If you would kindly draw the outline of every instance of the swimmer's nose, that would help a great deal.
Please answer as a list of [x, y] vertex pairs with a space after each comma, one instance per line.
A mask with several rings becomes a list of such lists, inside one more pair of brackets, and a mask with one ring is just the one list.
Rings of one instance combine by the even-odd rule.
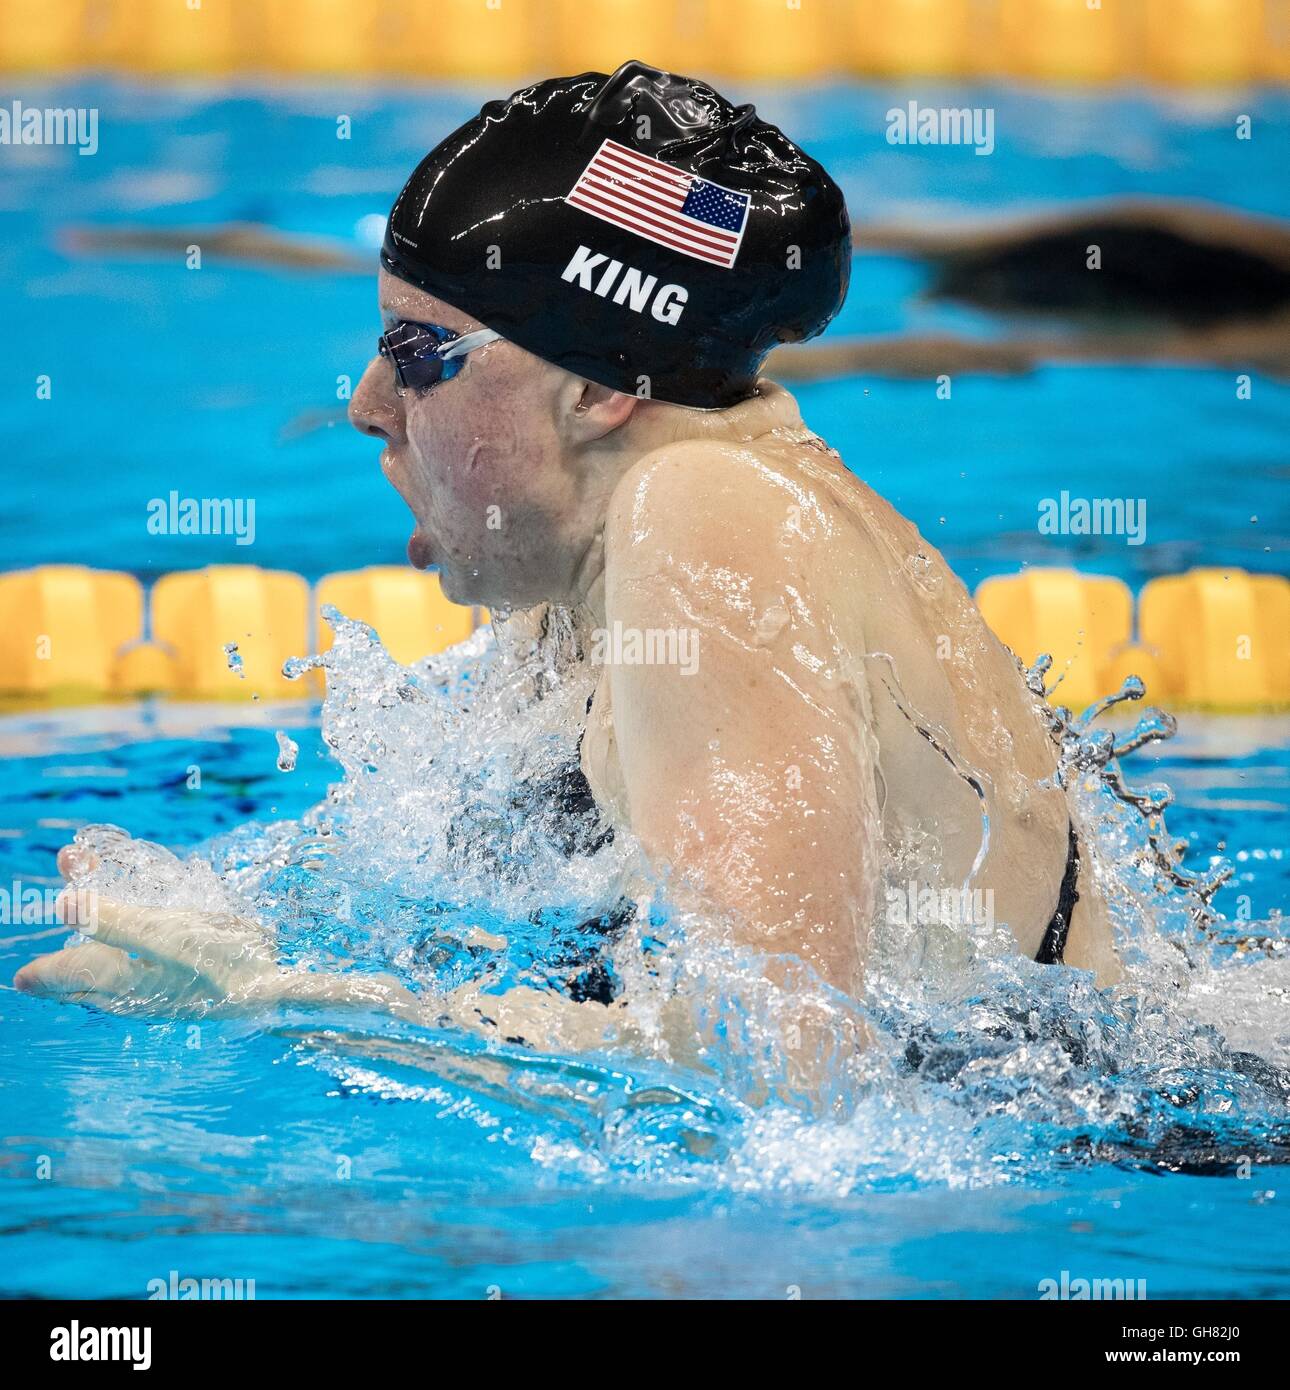
[[348, 409], [348, 417], [351, 425], [361, 433], [396, 445], [403, 441], [403, 414], [399, 398], [392, 386], [392, 373], [388, 365], [379, 358], [373, 358], [353, 394]]

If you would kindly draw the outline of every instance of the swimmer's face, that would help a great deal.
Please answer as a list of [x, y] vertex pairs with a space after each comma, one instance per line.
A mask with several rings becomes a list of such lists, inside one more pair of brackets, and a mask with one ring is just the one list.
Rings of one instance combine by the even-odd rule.
[[[348, 416], [358, 430], [384, 440], [381, 468], [413, 513], [416, 524], [408, 544], [408, 559], [419, 568], [437, 565], [445, 594], [456, 602], [520, 608], [577, 600], [583, 562], [602, 522], [606, 501], [587, 485], [586, 443], [630, 416], [633, 399], [587, 383], [503, 340], [472, 350], [458, 374], [425, 392], [397, 392], [393, 364], [378, 355], [371, 360], [352, 398]], [[384, 330], [399, 320], [437, 324], [463, 334], [483, 326], [448, 304], [382, 271], [378, 287]]]

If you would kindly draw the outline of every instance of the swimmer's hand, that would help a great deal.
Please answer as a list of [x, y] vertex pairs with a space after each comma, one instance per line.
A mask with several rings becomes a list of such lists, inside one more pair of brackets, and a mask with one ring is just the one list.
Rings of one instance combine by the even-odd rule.
[[443, 995], [416, 996], [391, 976], [357, 972], [312, 972], [281, 967], [270, 933], [258, 923], [239, 917], [176, 909], [140, 907], [99, 900], [91, 922], [72, 922], [75, 901], [69, 892], [59, 902], [65, 921], [93, 939], [40, 957], [20, 969], [13, 982], [20, 991], [118, 1013], [137, 1013], [157, 1017], [224, 1017], [267, 1013], [282, 1007], [355, 1008], [384, 1013], [427, 1026], [455, 1027], [499, 1041], [547, 1051], [578, 1052], [622, 1039], [622, 1012], [525, 987], [492, 994], [471, 983]]
[[63, 919], [92, 939], [37, 958], [18, 971], [13, 984], [21, 991], [119, 1013], [139, 1013], [167, 1017], [222, 1016], [257, 1013], [283, 1005], [320, 1006], [337, 1003], [393, 1011], [416, 1004], [415, 996], [390, 977], [356, 973], [330, 974], [285, 969], [279, 964], [271, 936], [260, 924], [239, 917], [168, 908], [149, 908], [98, 900], [89, 922], [74, 921], [75, 899], [67, 894], [59, 901]]
[[[358, 973], [319, 973], [284, 969], [279, 963], [272, 934], [257, 922], [240, 917], [182, 909], [133, 906], [82, 895], [68, 888], [57, 902], [59, 918], [91, 940], [40, 957], [18, 970], [13, 984], [21, 991], [119, 1013], [141, 1013], [166, 1017], [223, 1016], [261, 1012], [282, 1005], [350, 1005], [394, 1012], [417, 1010], [418, 999], [390, 976]], [[59, 854], [59, 868], [66, 876], [95, 866], [78, 860], [82, 852], [70, 846]], [[77, 912], [88, 907], [89, 920], [77, 920]]]
[[[443, 995], [415, 995], [392, 976], [355, 971], [315, 972], [282, 968], [271, 932], [251, 919], [184, 909], [143, 907], [89, 898], [90, 921], [76, 920], [77, 909], [87, 903], [70, 888], [58, 899], [59, 918], [92, 940], [41, 956], [19, 969], [13, 985], [23, 992], [118, 1013], [134, 1013], [157, 1017], [223, 1017], [271, 1012], [281, 1007], [356, 1008], [384, 1013], [425, 1026], [455, 1027], [499, 1041], [549, 1051], [584, 1051], [624, 1039], [627, 1031], [623, 1009], [575, 1001], [526, 987], [490, 994], [472, 982]], [[80, 851], [71, 846], [60, 853], [59, 868], [66, 876], [95, 867], [78, 859]]]

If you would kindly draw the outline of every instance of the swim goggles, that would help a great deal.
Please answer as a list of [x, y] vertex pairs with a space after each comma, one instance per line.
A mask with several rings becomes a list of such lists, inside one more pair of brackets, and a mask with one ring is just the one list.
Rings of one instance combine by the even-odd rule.
[[378, 338], [379, 353], [393, 363], [398, 394], [403, 395], [407, 390], [425, 391], [455, 376], [465, 364], [466, 355], [473, 350], [500, 339], [501, 335], [490, 329], [480, 329], [461, 335], [440, 325], [401, 320]]

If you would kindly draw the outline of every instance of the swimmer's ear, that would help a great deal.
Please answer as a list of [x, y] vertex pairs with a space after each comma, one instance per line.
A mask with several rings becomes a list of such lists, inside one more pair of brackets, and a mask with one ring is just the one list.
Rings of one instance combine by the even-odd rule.
[[603, 437], [627, 423], [639, 402], [637, 397], [571, 375], [561, 391], [562, 423], [572, 442], [585, 444]]

